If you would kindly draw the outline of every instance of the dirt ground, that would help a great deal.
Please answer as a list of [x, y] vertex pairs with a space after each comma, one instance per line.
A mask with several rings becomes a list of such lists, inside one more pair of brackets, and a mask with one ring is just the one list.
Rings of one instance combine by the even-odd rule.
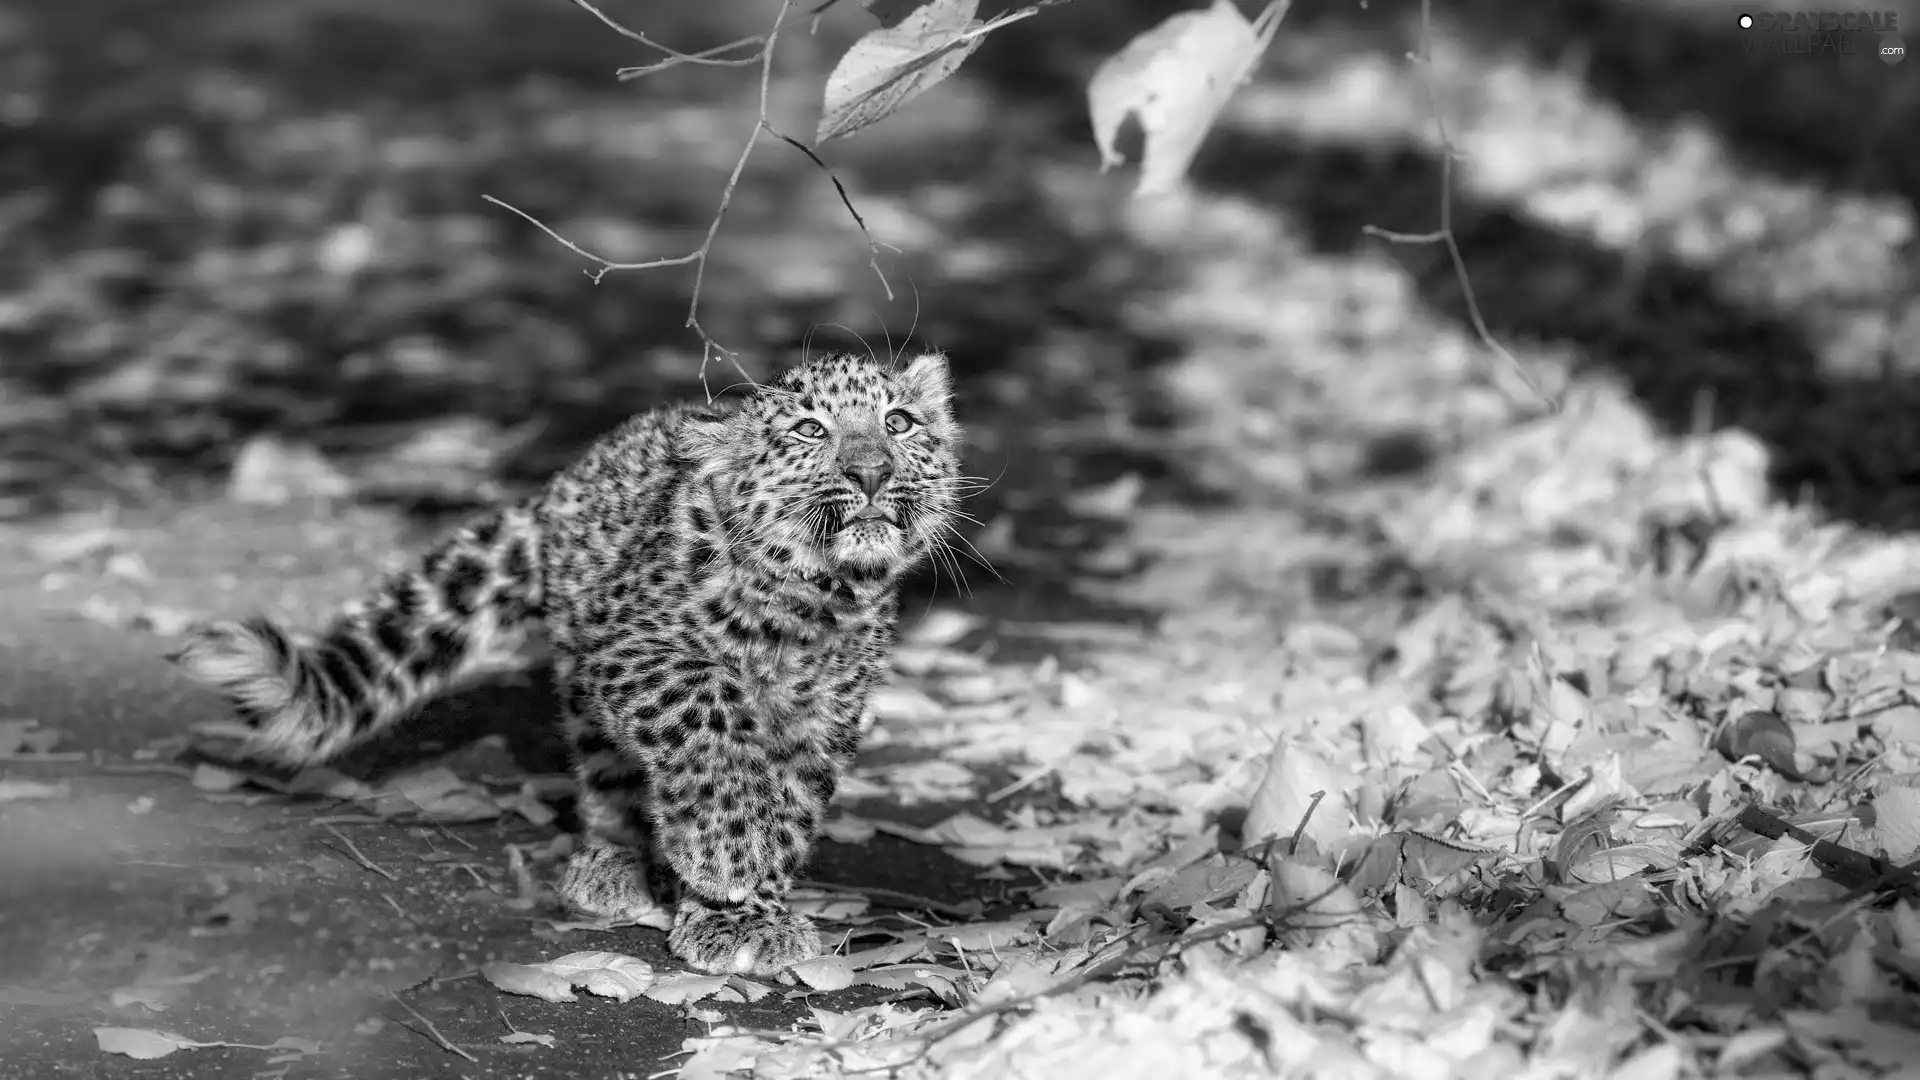
[[[14, 756], [0, 767], [6, 777], [61, 785], [57, 797], [0, 802], [0, 1076], [388, 1077], [557, 1075], [646, 1077], [671, 1068], [684, 1039], [710, 1030], [686, 1008], [645, 1000], [554, 1003], [500, 994], [475, 974], [487, 960], [532, 962], [579, 950], [614, 950], [677, 970], [655, 928], [553, 931], [550, 909], [515, 910], [507, 845], [550, 842], [561, 829], [512, 816], [471, 824], [403, 825], [355, 814], [329, 799], [293, 798], [252, 787], [213, 792], [196, 785], [182, 739], [191, 723], [220, 718], [220, 703], [159, 660], [161, 638], [138, 622], [187, 610], [261, 609], [308, 617], [364, 580], [372, 549], [409, 538], [405, 522], [367, 510], [328, 520], [309, 510], [258, 512], [214, 508], [119, 523], [121, 559], [139, 558], [145, 573], [80, 561], [48, 575], [44, 534], [15, 533], [0, 601], [0, 713], [64, 733], [44, 761]], [[549, 705], [536, 673], [530, 684], [482, 687], [435, 707], [404, 737], [346, 765], [354, 775], [374, 778], [436, 759], [470, 780], [555, 772], [561, 749], [540, 727]], [[942, 902], [993, 901], [1005, 886], [924, 846], [882, 835], [861, 844], [824, 843], [811, 876], [828, 884], [892, 890]], [[163, 1030], [198, 1040], [267, 1046], [288, 1037], [317, 1043], [317, 1052], [204, 1047], [145, 1062], [101, 1054], [90, 1029], [99, 1025]], [[857, 986], [837, 993], [780, 992], [753, 1003], [703, 1004], [742, 1028], [784, 1028], [815, 1007], [867, 1006], [892, 991]], [[929, 823], [952, 807], [877, 808], [897, 819]], [[502, 1043], [515, 1030], [552, 1037], [552, 1046]], [[270, 566], [273, 573], [244, 577], [214, 567]], [[146, 614], [114, 626], [111, 610]]]

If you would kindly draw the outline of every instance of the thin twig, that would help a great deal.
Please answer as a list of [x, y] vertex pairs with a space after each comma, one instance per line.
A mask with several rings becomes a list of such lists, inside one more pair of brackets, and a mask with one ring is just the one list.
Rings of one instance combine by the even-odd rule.
[[391, 894], [383, 892], [379, 895], [399, 915], [405, 920], [419, 926], [419, 921], [406, 911]]
[[1291, 838], [1289, 849], [1290, 855], [1298, 856], [1300, 844], [1312, 815], [1326, 795], [1325, 790], [1312, 792], [1309, 805], [1303, 813]]
[[[701, 63], [713, 66], [727, 66], [744, 67], [759, 61], [761, 52], [771, 48], [774, 37], [792, 21], [815, 17], [830, 4], [812, 10], [788, 13], [786, 4], [768, 34], [753, 35], [694, 53], [669, 56], [666, 60], [651, 64], [619, 68], [615, 71], [616, 78], [623, 82], [648, 76], [682, 63]], [[727, 60], [714, 59], [720, 54], [753, 46], [761, 46], [761, 50], [743, 58]]]
[[810, 159], [831, 181], [842, 202], [867, 241], [870, 252], [869, 264], [879, 280], [889, 302], [895, 300], [895, 294], [878, 261], [878, 254], [883, 246], [899, 253], [898, 247], [883, 244], [874, 237], [861, 214], [855, 208], [843, 183], [828, 165], [807, 145], [767, 125], [763, 125], [768, 133], [792, 146]]
[[1479, 305], [1454, 228], [1452, 195], [1454, 163], [1458, 153], [1450, 137], [1442, 106], [1440, 89], [1433, 59], [1431, 0], [1421, 0], [1421, 27], [1419, 52], [1412, 58], [1424, 67], [1424, 81], [1441, 149], [1441, 177], [1439, 187], [1439, 228], [1427, 233], [1401, 233], [1371, 225], [1362, 225], [1362, 233], [1393, 243], [1410, 244], [1442, 244], [1446, 250], [1460, 285], [1470, 321], [1480, 341], [1504, 360], [1533, 394], [1556, 413], [1561, 403], [1541, 387], [1524, 365], [1492, 335]]
[[[617, 74], [622, 78], [635, 77], [682, 63], [688, 63], [727, 67], [746, 66], [755, 62], [757, 55], [741, 59], [716, 59], [715, 55], [762, 42], [764, 36], [746, 38], [697, 53], [683, 53], [654, 41], [642, 33], [631, 29], [616, 21], [585, 0], [572, 0], [575, 4], [591, 14], [604, 25], [625, 37], [667, 54], [667, 59], [644, 69], [622, 68]], [[637, 73], [629, 76], [629, 71]]]
[[[618, 33], [670, 54], [666, 61], [642, 68], [621, 69], [620, 78], [636, 77], [681, 62], [701, 62], [731, 66], [760, 63], [758, 108], [752, 127], [723, 188], [716, 210], [700, 246], [687, 254], [637, 262], [615, 262], [584, 249], [527, 212], [485, 193], [481, 198], [516, 214], [574, 253], [599, 265], [585, 272], [597, 285], [608, 273], [618, 270], [640, 270], [691, 264], [697, 267], [685, 325], [694, 331], [704, 343], [699, 377], [711, 400], [712, 390], [706, 379], [707, 366], [716, 352], [727, 359], [748, 383], [755, 381], [740, 363], [736, 352], [715, 341], [700, 322], [697, 314], [710, 252], [747, 164], [763, 131], [771, 131], [768, 122], [772, 61], [777, 41], [791, 14], [794, 0], [783, 0], [770, 30], [764, 35], [693, 54], [677, 53], [614, 21], [585, 0], [573, 1]], [[713, 54], [759, 42], [760, 48], [750, 57], [721, 61], [712, 59]]]
[[387, 996], [420, 1023], [426, 1029], [422, 1033], [444, 1049], [473, 1063], [478, 1064], [477, 1060], [468, 1052], [452, 1043], [426, 1018], [391, 990], [383, 987]]
[[332, 824], [323, 824], [324, 828], [340, 841], [350, 856], [366, 869], [392, 881], [398, 880], [394, 874], [370, 860], [348, 837]]
[[476, 845], [455, 833], [444, 823], [439, 821], [431, 822], [446, 837], [465, 847], [470, 851], [477, 851], [478, 849]]
[[[712, 390], [706, 379], [707, 367], [716, 353], [726, 358], [748, 383], [755, 381], [739, 362], [738, 354], [715, 340], [699, 320], [699, 304], [711, 250], [745, 169], [763, 133], [771, 135], [803, 153], [826, 174], [869, 247], [869, 264], [890, 302], [896, 295], [877, 258], [881, 249], [900, 250], [877, 239], [854, 204], [843, 182], [810, 146], [772, 127], [769, 118], [772, 58], [781, 32], [797, 18], [818, 16], [833, 0], [796, 12], [793, 0], [783, 0], [768, 32], [697, 52], [683, 54], [612, 18], [588, 0], [572, 1], [619, 35], [667, 54], [663, 61], [619, 69], [616, 74], [622, 81], [647, 75], [681, 63], [729, 67], [760, 66], [757, 115], [725, 183], [714, 214], [699, 247], [683, 255], [633, 262], [617, 262], [587, 250], [525, 211], [489, 194], [481, 198], [516, 214], [577, 255], [598, 265], [583, 271], [598, 285], [610, 271], [643, 270], [692, 264], [697, 268], [685, 326], [694, 331], [703, 343], [700, 379], [711, 400]], [[1067, 0], [1042, 0], [1031, 7], [1001, 16], [969, 31], [957, 41], [975, 37]], [[755, 46], [755, 52], [746, 56], [721, 56]]]
[[576, 254], [599, 264], [600, 269], [584, 271], [597, 285], [607, 273], [618, 270], [640, 270], [685, 264], [703, 260], [704, 250], [696, 251], [687, 255], [639, 262], [615, 262], [585, 250], [526, 212], [489, 194], [482, 194], [480, 198], [518, 215]]
[[744, 170], [762, 132], [767, 129], [770, 92], [772, 59], [779, 34], [793, 4], [793, 0], [782, 0], [781, 7], [760, 54], [762, 65], [758, 94], [758, 109], [754, 124], [722, 192], [719, 204], [700, 248], [694, 286], [686, 325], [700, 335], [704, 345], [700, 373], [701, 382], [711, 400], [712, 392], [706, 381], [706, 367], [716, 349], [729, 359], [740, 374], [751, 384], [752, 378], [739, 363], [737, 355], [714, 342], [698, 321], [698, 303], [708, 263], [708, 255]]
[[471, 863], [463, 862], [445, 864], [455, 868], [463, 870], [469, 874], [480, 888], [497, 893], [502, 891], [490, 883], [480, 872], [480, 868]]

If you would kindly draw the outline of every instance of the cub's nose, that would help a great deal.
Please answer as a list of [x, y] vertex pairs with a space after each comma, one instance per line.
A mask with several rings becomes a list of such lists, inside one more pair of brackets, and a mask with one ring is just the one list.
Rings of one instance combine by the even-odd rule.
[[858, 484], [869, 499], [876, 495], [893, 473], [893, 468], [890, 462], [883, 459], [851, 462], [845, 465], [843, 471], [844, 475]]

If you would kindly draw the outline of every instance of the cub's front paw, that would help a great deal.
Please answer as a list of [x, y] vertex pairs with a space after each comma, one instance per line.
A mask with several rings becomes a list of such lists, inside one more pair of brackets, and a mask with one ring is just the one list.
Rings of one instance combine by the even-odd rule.
[[697, 970], [716, 974], [733, 973], [769, 977], [791, 965], [820, 955], [821, 940], [811, 918], [765, 901], [752, 901], [735, 907], [715, 908], [690, 898], [682, 903], [667, 942], [672, 952]]
[[635, 849], [589, 838], [570, 857], [558, 893], [570, 912], [593, 917], [605, 917], [660, 923], [666, 909], [665, 899], [654, 892], [664, 884], [656, 879], [651, 887], [648, 861]]

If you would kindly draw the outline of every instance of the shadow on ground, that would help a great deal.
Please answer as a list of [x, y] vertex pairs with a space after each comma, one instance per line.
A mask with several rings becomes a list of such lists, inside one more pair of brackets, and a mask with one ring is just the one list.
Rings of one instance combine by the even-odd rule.
[[[656, 929], [556, 932], [540, 919], [560, 912], [512, 908], [513, 883], [502, 871], [502, 846], [545, 842], [554, 832], [516, 819], [443, 826], [379, 823], [319, 800], [197, 791], [171, 775], [124, 765], [117, 773], [65, 774], [71, 790], [60, 799], [7, 804], [0, 841], [0, 967], [0, 1017], [11, 1032], [0, 1043], [11, 1076], [55, 1076], [104, 1059], [89, 1032], [96, 1025], [176, 1030], [189, 1037], [264, 1046], [284, 1037], [315, 1040], [324, 1050], [294, 1065], [300, 1076], [404, 1077], [470, 1067], [476, 1070], [655, 1074], [708, 1025], [677, 1007], [643, 999], [622, 1004], [590, 996], [563, 1004], [503, 995], [470, 973], [489, 960], [533, 962], [571, 951], [612, 950], [639, 957], [666, 971], [682, 970]], [[543, 676], [529, 686], [484, 686], [438, 701], [397, 737], [341, 761], [341, 771], [372, 781], [433, 759], [471, 778], [563, 769], [563, 749], [547, 728], [554, 706]], [[978, 900], [991, 913], [1026, 876], [991, 882], [935, 849], [882, 835], [856, 846], [823, 842], [806, 877], [830, 886], [887, 890], [949, 905]], [[871, 1004], [889, 992], [858, 986], [844, 991], [724, 1005], [730, 1023], [781, 1029], [807, 1016], [809, 1008], [846, 1009]], [[259, 1049], [198, 1049], [144, 1064], [116, 1060], [116, 1076], [252, 1076], [264, 1066]], [[954, 812], [953, 805], [894, 806], [867, 800], [858, 813], [926, 826]], [[501, 1044], [510, 1029], [556, 1037], [548, 1049]], [[40, 772], [30, 765], [9, 770], [16, 779]], [[405, 1006], [376, 988], [397, 988]]]

